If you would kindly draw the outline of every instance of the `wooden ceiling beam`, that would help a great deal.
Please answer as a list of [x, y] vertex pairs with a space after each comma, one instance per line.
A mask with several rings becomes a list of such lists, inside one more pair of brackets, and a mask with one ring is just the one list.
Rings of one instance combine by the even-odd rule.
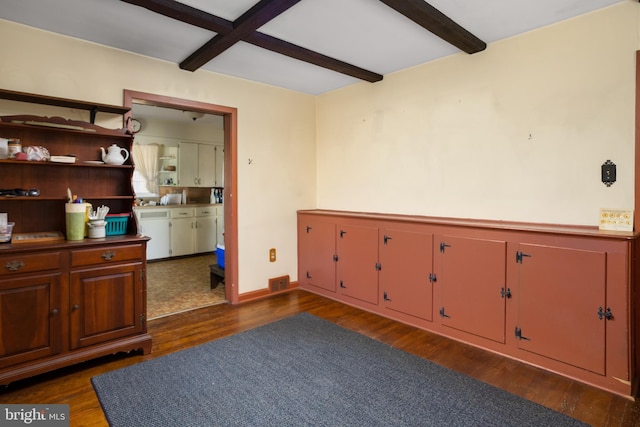
[[447, 42], [467, 53], [471, 54], [486, 50], [487, 44], [435, 8], [423, 0], [380, 0], [380, 1], [403, 15]]
[[233, 24], [233, 30], [226, 34], [218, 34], [203, 46], [198, 49], [182, 62], [179, 64], [180, 68], [191, 71], [195, 71], [205, 64], [254, 32], [259, 28], [302, 0], [261, 0], [250, 9], [239, 17]]
[[383, 75], [373, 72], [367, 70], [296, 45], [259, 32], [255, 32], [243, 41], [265, 49], [296, 59], [353, 77], [362, 80], [372, 83], [383, 80]]
[[[255, 31], [243, 39], [247, 43], [308, 63], [362, 80], [370, 82], [377, 82], [383, 79], [382, 75], [327, 56], [319, 53], [262, 33]], [[121, 0], [121, 1], [145, 8], [151, 11], [176, 20], [224, 35], [230, 33], [234, 27], [234, 23], [225, 19], [200, 10], [173, 0]]]
[[226, 34], [233, 30], [233, 22], [197, 9], [174, 0], [120, 0], [123, 2], [141, 7], [164, 16], [195, 26], [218, 33]]

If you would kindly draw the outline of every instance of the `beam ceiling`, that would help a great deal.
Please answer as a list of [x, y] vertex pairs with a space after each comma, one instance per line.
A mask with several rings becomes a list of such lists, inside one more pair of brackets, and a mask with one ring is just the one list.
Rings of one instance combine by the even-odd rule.
[[[121, 0], [121, 1], [142, 7], [167, 17], [217, 33], [213, 38], [190, 55], [179, 64], [180, 68], [190, 71], [196, 70], [238, 42], [243, 41], [280, 54], [322, 67], [369, 82], [375, 82], [384, 79], [381, 75], [324, 55], [257, 31], [262, 26], [302, 0], [261, 0], [250, 9], [233, 22], [173, 0]], [[465, 52], [471, 54], [487, 49], [485, 43], [423, 0], [379, 0], [437, 36]]]

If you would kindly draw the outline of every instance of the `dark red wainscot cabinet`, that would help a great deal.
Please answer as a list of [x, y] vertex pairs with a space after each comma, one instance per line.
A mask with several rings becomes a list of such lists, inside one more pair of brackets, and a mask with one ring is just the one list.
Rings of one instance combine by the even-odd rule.
[[298, 212], [299, 266], [299, 281], [302, 288], [369, 311], [550, 370], [621, 395], [632, 396], [638, 385], [639, 366], [633, 354], [639, 335], [635, 312], [638, 301], [634, 280], [637, 261], [637, 236], [633, 233], [603, 233], [596, 228], [450, 219], [398, 215], [313, 210]]

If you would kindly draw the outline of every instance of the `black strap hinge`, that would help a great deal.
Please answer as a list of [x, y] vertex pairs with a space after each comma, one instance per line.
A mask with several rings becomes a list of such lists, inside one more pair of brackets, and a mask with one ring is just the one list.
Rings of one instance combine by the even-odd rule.
[[450, 318], [451, 316], [446, 314], [445, 311], [444, 307], [441, 307], [439, 311], [439, 315], [444, 318]]
[[522, 252], [518, 251], [516, 251], [516, 263], [518, 263], [522, 264], [524, 256], [525, 257], [531, 257], [531, 255], [530, 254], [526, 254]]
[[598, 312], [599, 313], [597, 313], [600, 320], [607, 319], [605, 320], [609, 320], [613, 319], [613, 315], [611, 310], [608, 306], [606, 310], [603, 310], [603, 307], [599, 307]]
[[524, 337], [522, 334], [522, 329], [516, 326], [515, 329], [515, 337], [520, 340], [525, 340], [530, 341], [530, 338]]
[[435, 273], [430, 273], [428, 278], [430, 283], [435, 283], [437, 281], [437, 277]]
[[440, 248], [440, 252], [443, 253], [444, 253], [446, 248], [449, 247], [451, 247], [452, 246], [443, 242], [441, 242], [439, 246]]

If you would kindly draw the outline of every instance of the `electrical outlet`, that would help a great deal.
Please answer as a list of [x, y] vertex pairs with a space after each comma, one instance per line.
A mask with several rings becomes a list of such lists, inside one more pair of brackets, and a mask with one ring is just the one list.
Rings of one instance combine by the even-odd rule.
[[600, 213], [599, 230], [626, 231], [633, 231], [633, 210], [600, 209]]
[[269, 251], [269, 261], [271, 262], [275, 262], [276, 260], [276, 250], [275, 248], [271, 248]]

